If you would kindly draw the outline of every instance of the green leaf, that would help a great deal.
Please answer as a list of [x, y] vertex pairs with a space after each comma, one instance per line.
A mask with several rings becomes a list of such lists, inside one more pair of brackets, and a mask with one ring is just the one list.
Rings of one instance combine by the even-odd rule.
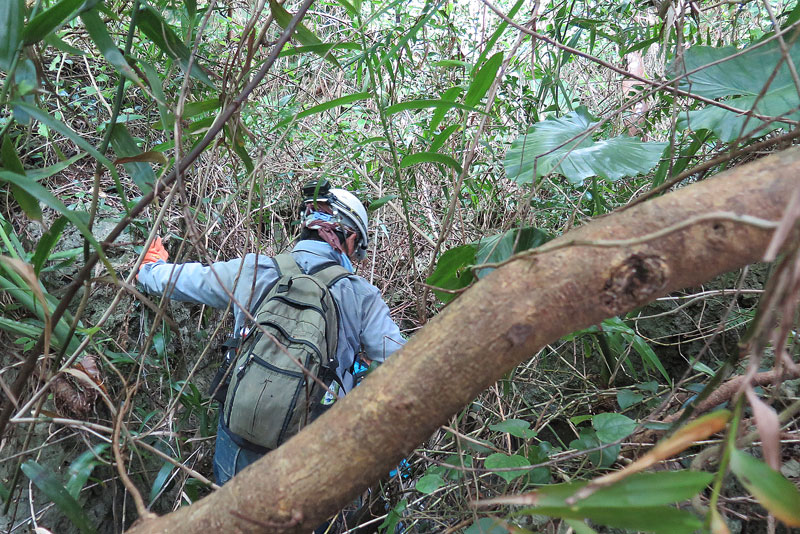
[[18, 62], [14, 76], [14, 81], [18, 95], [22, 99], [9, 103], [13, 111], [14, 119], [21, 124], [26, 125], [30, 123], [30, 114], [18, 103], [23, 102], [28, 105], [32, 105], [35, 103], [34, 96], [34, 91], [37, 87], [39, 83], [35, 65], [30, 58], [24, 57]]
[[[324, 44], [315, 34], [300, 22], [295, 28], [293, 36], [304, 45], [309, 46], [318, 46]], [[277, 23], [284, 29], [288, 26], [293, 17], [285, 8], [274, 0], [269, 0], [270, 9]], [[328, 53], [330, 49], [323, 51], [314, 51], [321, 57], [339, 68], [342, 68], [334, 55]]]
[[378, 209], [390, 201], [398, 198], [398, 195], [390, 194], [392, 195], [387, 195], [376, 200], [371, 203], [368, 207], [368, 211], [372, 212]]
[[[766, 124], [763, 120], [752, 118], [748, 121], [744, 115], [713, 106], [709, 106], [703, 109], [682, 114], [679, 118], [678, 128], [690, 128], [696, 131], [705, 129], [713, 131], [722, 141], [729, 142], [735, 141], [741, 134], [746, 139], [753, 137], [760, 137], [781, 128], [788, 128], [789, 126], [778, 121], [762, 127]], [[800, 98], [794, 86], [788, 86], [770, 91], [761, 98], [754, 96], [746, 96], [725, 100], [725, 103], [738, 109], [747, 110], [754, 109], [754, 113], [771, 117], [782, 117], [792, 120], [800, 120], [800, 111], [788, 112], [800, 106]]]
[[385, 520], [381, 523], [380, 528], [382, 533], [389, 534], [396, 532], [396, 527], [402, 518], [403, 514], [407, 507], [408, 503], [408, 499], [403, 499], [392, 508], [388, 513]]
[[34, 272], [38, 275], [48, 258], [50, 253], [60, 238], [68, 219], [62, 216], [55, 220], [47, 231], [44, 232], [38, 243], [32, 259], [32, 265], [34, 268]]
[[[451, 135], [456, 131], [461, 128], [461, 124], [454, 124], [449, 126], [439, 133], [435, 137], [433, 141], [430, 146], [430, 152], [438, 152], [439, 150]], [[440, 111], [438, 108], [434, 115]]]
[[196, 0], [185, 0], [184, 3], [187, 13], [190, 19], [194, 19], [196, 15], [197, 11], [197, 4]]
[[78, 9], [84, 2], [84, 0], [62, 0], [46, 10], [36, 15], [25, 27], [22, 34], [24, 45], [30, 45], [36, 43], [44, 38], [58, 27], [72, 18]]
[[85, 152], [81, 152], [72, 157], [44, 168], [38, 169], [28, 169], [25, 174], [30, 178], [37, 181], [47, 178], [67, 168], [87, 155]]
[[[359, 15], [359, 10], [352, 4], [346, 0], [336, 0], [353, 18], [357, 18]], [[359, 5], [360, 7], [360, 2]]]
[[449, 167], [460, 174], [463, 171], [460, 165], [453, 157], [435, 152], [419, 152], [417, 153], [408, 155], [403, 158], [400, 163], [400, 168], [406, 168], [423, 163], [437, 163], [445, 165]]
[[24, 22], [25, 8], [24, 0], [3, 0], [0, 4], [0, 20], [6, 21], [0, 25], [0, 70], [8, 72], [18, 52], [21, 42]]
[[[24, 189], [16, 185], [12, 185], [11, 190], [13, 197], [27, 216], [33, 220], [41, 221], [43, 216], [41, 209], [37, 200]], [[23, 165], [19, 159], [14, 146], [7, 134], [4, 134], [2, 142], [2, 146], [0, 150], [3, 165], [7, 170], [25, 176], [25, 171]]]
[[187, 103], [184, 107], [182, 115], [183, 118], [188, 118], [193, 117], [202, 113], [213, 111], [221, 107], [222, 103], [219, 97], [215, 97], [204, 100]]
[[167, 482], [175, 467], [171, 462], [165, 462], [157, 474], [153, 483], [149, 496], [149, 500], [152, 505], [156, 498], [162, 490], [164, 486]]
[[499, 423], [490, 425], [489, 429], [507, 433], [520, 438], [532, 438], [536, 436], [537, 432], [534, 430], [530, 429], [530, 423], [526, 421], [518, 419], [507, 419]]
[[494, 81], [498, 70], [502, 64], [503, 60], [503, 52], [498, 52], [491, 57], [476, 73], [470, 85], [464, 100], [465, 105], [472, 107], [479, 103]]
[[19, 107], [34, 118], [48, 127], [60, 133], [72, 141], [113, 172], [113, 166], [110, 161], [96, 150], [94, 146], [89, 143], [80, 135], [68, 127], [63, 123], [55, 119], [50, 115], [39, 108], [35, 106], [17, 100], [9, 104], [15, 107]]
[[[435, 270], [426, 280], [427, 285], [450, 290], [457, 290], [469, 286], [473, 280], [472, 272], [467, 267], [475, 263], [476, 246], [472, 245], [464, 245], [446, 251], [439, 259]], [[434, 290], [435, 295], [443, 302], [448, 302], [454, 298], [456, 294]]]
[[[531, 465], [525, 457], [516, 454], [510, 455], [500, 453], [496, 453], [487, 457], [484, 461], [484, 465], [486, 469], [490, 470], [519, 467], [525, 467]], [[526, 474], [528, 470], [495, 471], [495, 473], [509, 483], [515, 479]]]
[[793, 527], [800, 527], [800, 492], [797, 487], [780, 473], [774, 470], [765, 463], [735, 448], [731, 453], [731, 470], [750, 493], [773, 515], [787, 525]]
[[226, 125], [224, 129], [226, 136], [230, 143], [232, 148], [244, 165], [248, 175], [252, 173], [254, 169], [254, 164], [245, 147], [245, 141], [240, 129], [239, 128], [233, 136], [231, 133], [231, 129]]
[[644, 399], [644, 396], [629, 389], [623, 389], [618, 391], [617, 396], [617, 401], [621, 409], [624, 410], [640, 402]]
[[144, 61], [140, 61], [141, 67], [145, 74], [149, 86], [155, 98], [161, 120], [162, 129], [165, 131], [169, 130], [174, 124], [174, 117], [170, 111], [166, 108], [166, 97], [163, 91], [162, 83], [158, 74], [152, 65]]
[[284, 49], [278, 56], [282, 57], [298, 55], [305, 53], [314, 53], [323, 56], [331, 50], [338, 49], [361, 51], [361, 45], [354, 42], [338, 42], [336, 43], [323, 43], [305, 46], [297, 46]]
[[416, 490], [424, 494], [428, 494], [432, 493], [444, 485], [445, 483], [441, 476], [437, 474], [428, 474], [423, 476], [416, 482], [415, 487]]
[[452, 67], [465, 68], [468, 72], [473, 66], [473, 64], [467, 61], [459, 60], [447, 59], [432, 62], [431, 65], [437, 67]]
[[141, 84], [140, 80], [110, 36], [105, 23], [101, 20], [97, 7], [81, 13], [81, 18], [89, 35], [107, 61], [112, 65], [123, 75], [137, 84]]
[[696, 371], [701, 372], [711, 377], [712, 377], [716, 374], [714, 370], [709, 367], [709, 366], [702, 362], [697, 361], [692, 365], [692, 369]]
[[[426, 25], [431, 17], [438, 11], [444, 0], [439, 0], [435, 5], [431, 2], [426, 2], [425, 6], [426, 10], [413, 27], [401, 37], [387, 53], [381, 57], [381, 65], [387, 65], [396, 54], [408, 44], [409, 40], [413, 39], [422, 27]], [[269, 1], [274, 2], [274, 0]]]
[[[134, 157], [142, 152], [125, 125], [117, 123], [112, 126], [112, 131], [110, 140], [113, 148], [118, 157]], [[150, 164], [138, 161], [123, 163], [123, 166], [134, 182], [145, 195], [150, 192], [155, 181], [155, 174]]]
[[430, 108], [440, 108], [449, 109], [454, 108], [463, 109], [469, 111], [483, 112], [463, 104], [451, 101], [439, 99], [418, 99], [398, 103], [388, 107], [384, 110], [387, 117], [402, 111], [423, 109]]
[[38, 183], [25, 176], [8, 171], [0, 170], [0, 180], [8, 182], [17, 186], [23, 189], [39, 201], [66, 217], [81, 233], [94, 248], [110, 272], [114, 272], [113, 268], [108, 261], [100, 245], [94, 237], [88, 227], [86, 223], [88, 216], [87, 212], [79, 212], [68, 209], [65, 205], [48, 190]]
[[635, 385], [638, 389], [649, 392], [655, 395], [659, 388], [658, 382], [652, 380], [644, 383], [640, 383]]
[[67, 517], [82, 533], [94, 533], [95, 529], [91, 525], [87, 515], [78, 502], [65, 488], [55, 475], [44, 468], [33, 460], [27, 460], [21, 466], [21, 470]]
[[63, 40], [55, 33], [51, 33], [42, 40], [48, 45], [52, 46], [59, 50], [68, 54], [79, 56], [86, 56], [87, 52], [81, 50], [71, 45]]
[[281, 127], [295, 120], [299, 120], [312, 115], [326, 111], [335, 107], [342, 106], [358, 101], [370, 98], [369, 92], [361, 92], [348, 95], [328, 101], [322, 103], [311, 107], [299, 112], [296, 116], [292, 116], [282, 121], [275, 126], [277, 127]]
[[473, 457], [469, 454], [453, 454], [444, 459], [444, 463], [455, 467], [450, 468], [443, 467], [443, 474], [447, 480], [457, 481], [462, 479], [466, 473], [460, 468], [471, 468], [473, 465]]
[[664, 377], [668, 383], [671, 383], [671, 379], [667, 371], [656, 354], [646, 341], [641, 337], [637, 335], [632, 335], [631, 339], [634, 349], [640, 356], [645, 363], [654, 366]]
[[577, 534], [597, 534], [597, 532], [582, 521], [578, 520], [565, 519], [564, 522], [566, 524]]
[[509, 530], [505, 526], [505, 522], [499, 519], [486, 517], [480, 519], [464, 530], [464, 534], [509, 534]]
[[592, 420], [592, 424], [600, 441], [606, 443], [611, 443], [623, 439], [631, 434], [637, 426], [636, 422], [624, 415], [616, 413], [602, 413], [594, 416]]
[[77, 500], [81, 490], [86, 483], [94, 468], [104, 463], [97, 458], [110, 446], [108, 443], [101, 443], [94, 446], [92, 450], [88, 450], [84, 452], [70, 464], [67, 474], [68, 480], [65, 487], [69, 494]]
[[555, 172], [563, 175], [575, 184], [580, 184], [586, 178], [598, 176], [614, 181], [626, 176], [634, 176], [648, 172], [658, 163], [667, 143], [655, 142], [642, 142], [635, 138], [624, 136], [594, 142], [591, 137], [581, 137], [595, 122], [584, 106], [560, 118], [553, 118], [534, 124], [526, 134], [520, 136], [513, 142], [506, 155], [504, 164], [508, 178], [519, 183], [528, 183], [533, 179]]
[[[713, 480], [715, 474], [699, 471], [682, 470], [648, 473], [640, 473], [629, 476], [609, 486], [600, 488], [587, 497], [569, 505], [578, 510], [586, 507], [593, 508], [619, 508], [652, 507], [685, 501], [696, 495]], [[567, 506], [566, 500], [588, 485], [587, 480], [569, 483], [555, 484], [539, 488], [525, 497], [534, 497], [537, 505], [558, 507]]]
[[[483, 47], [483, 49], [475, 64], [480, 65], [505, 31], [509, 23], [503, 20]], [[513, 18], [524, 4], [526, 0], [517, 0], [507, 15], [508, 20]]]
[[688, 512], [665, 506], [664, 507], [608, 508], [583, 508], [576, 510], [570, 507], [538, 507], [525, 510], [529, 514], [543, 515], [576, 520], [588, 519], [593, 522], [611, 527], [652, 532], [658, 534], [692, 534], [698, 529], [702, 527], [702, 522], [695, 516]]
[[573, 425], [578, 425], [583, 422], [591, 420], [593, 416], [591, 415], [586, 414], [582, 415], [578, 415], [570, 417], [569, 420]]
[[[550, 240], [552, 236], [534, 227], [525, 227], [518, 229], [512, 230], [482, 239], [477, 243], [478, 247], [476, 258], [476, 264], [497, 263], [501, 262], [520, 252], [540, 246]], [[477, 272], [480, 279], [494, 269], [482, 269]]]
[[[782, 56], [778, 39], [764, 45], [748, 49], [742, 54], [727, 61], [723, 59], [741, 51], [733, 47], [707, 47], [695, 46], [686, 51], [682, 60], [670, 66], [670, 71], [679, 75], [716, 62], [680, 80], [680, 88], [710, 98], [737, 97], [724, 100], [726, 104], [744, 110], [750, 110], [755, 105], [755, 113], [768, 116], [782, 116], [794, 120], [800, 119], [800, 112], [795, 111], [800, 104], [800, 98], [795, 87], [791, 72], [786, 63], [782, 63], [773, 80], [771, 76]], [[710, 129], [723, 141], [729, 142], [738, 138], [744, 126], [749, 131], [765, 124], [761, 119], [748, 118], [741, 114], [709, 105], [702, 110], [692, 111], [680, 118], [678, 128]], [[800, 47], [796, 42], [789, 50], [789, 56], [796, 69], [800, 69]], [[785, 124], [774, 122], [754, 134], [759, 137], [779, 128], [787, 128]], [[756, 99], [764, 87], [765, 82], [772, 79], [772, 83], [756, 104]], [[748, 76], [742, 76], [741, 72], [747, 72]]]
[[8, 489], [1, 482], [0, 484], [0, 502], [5, 503], [8, 499], [10, 495], [10, 493]]
[[[435, 109], [431, 119], [428, 130], [432, 134], [436, 131], [450, 108], [446, 107], [439, 107]], [[455, 103], [456, 100], [463, 90], [461, 86], [456, 86], [449, 89], [442, 94], [441, 100]], [[439, 149], [432, 146], [430, 151], [436, 151]], [[460, 125], [454, 125], [449, 128], [458, 128]]]
[[[588, 457], [592, 463], [600, 467], [607, 467], [613, 464], [616, 460], [621, 448], [620, 445], [606, 446], [600, 450], [589, 453]], [[578, 438], [569, 443], [569, 447], [579, 450], [585, 450], [594, 449], [602, 445], [594, 430], [586, 428], [581, 428]]]
[[[140, 9], [137, 14], [137, 25], [152, 42], [167, 55], [173, 59], [178, 60], [185, 73], [187, 69], [191, 55], [190, 51], [178, 37], [155, 9], [148, 6]], [[198, 58], [196, 56], [192, 62], [190, 75], [214, 90], [215, 86], [198, 62]]]

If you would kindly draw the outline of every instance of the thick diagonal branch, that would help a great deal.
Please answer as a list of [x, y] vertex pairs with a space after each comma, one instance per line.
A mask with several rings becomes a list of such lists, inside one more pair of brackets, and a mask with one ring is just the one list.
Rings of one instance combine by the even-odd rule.
[[[137, 525], [131, 533], [258, 532], [307, 532], [391, 469], [400, 460], [481, 391], [549, 343], [569, 333], [630, 310], [677, 289], [699, 284], [721, 273], [760, 260], [774, 230], [747, 222], [752, 219], [779, 221], [790, 195], [800, 186], [800, 149], [791, 149], [732, 170], [702, 182], [598, 220], [562, 236], [557, 240], [581, 245], [551, 248], [549, 252], [525, 255], [495, 270], [458, 298], [356, 390], [292, 440], [241, 473], [220, 490], [189, 507]], [[713, 212], [741, 214], [741, 219], [711, 220], [696, 216]], [[694, 217], [699, 222], [668, 233], [658, 231]], [[606, 243], [615, 240], [628, 245], [595, 247], [591, 241]]]

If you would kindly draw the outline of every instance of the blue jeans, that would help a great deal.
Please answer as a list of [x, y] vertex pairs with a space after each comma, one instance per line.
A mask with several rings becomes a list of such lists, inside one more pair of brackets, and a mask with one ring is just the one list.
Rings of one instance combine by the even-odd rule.
[[[221, 423], [218, 423], [218, 430], [215, 451], [213, 461], [213, 468], [215, 480], [218, 485], [223, 485], [233, 477], [249, 465], [261, 458], [263, 454], [247, 449], [242, 448], [233, 441], [228, 433], [223, 427]], [[315, 533], [323, 534], [326, 531], [330, 521], [326, 521], [314, 530]]]
[[263, 454], [257, 452], [242, 448], [234, 442], [219, 422], [216, 442], [216, 446], [213, 461], [213, 467], [215, 479], [218, 485], [223, 485], [247, 466], [261, 458]]

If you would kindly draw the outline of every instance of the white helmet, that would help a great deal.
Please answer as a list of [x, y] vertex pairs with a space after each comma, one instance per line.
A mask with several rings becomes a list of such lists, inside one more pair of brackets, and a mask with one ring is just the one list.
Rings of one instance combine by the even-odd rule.
[[328, 202], [333, 209], [334, 216], [340, 218], [341, 223], [356, 231], [359, 239], [356, 245], [355, 255], [358, 260], [363, 260], [366, 256], [368, 241], [368, 236], [367, 232], [368, 224], [367, 210], [354, 194], [344, 189], [333, 188], [329, 190]]

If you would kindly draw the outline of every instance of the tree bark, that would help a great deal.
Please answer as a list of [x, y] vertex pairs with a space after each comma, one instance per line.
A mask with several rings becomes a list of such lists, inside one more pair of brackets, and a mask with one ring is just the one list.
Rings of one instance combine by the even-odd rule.
[[[774, 230], [727, 218], [707, 219], [711, 212], [726, 212], [778, 221], [791, 195], [800, 185], [800, 149], [791, 149], [734, 169], [640, 205], [600, 218], [545, 245], [547, 253], [523, 255], [494, 271], [453, 302], [353, 392], [297, 436], [238, 475], [222, 489], [188, 507], [136, 525], [130, 533], [247, 532], [308, 532], [382, 477], [453, 414], [515, 366], [564, 335], [628, 311], [675, 290], [705, 282], [719, 274], [760, 260]], [[616, 246], [586, 246], [586, 241], [635, 240], [661, 231], [647, 240]], [[666, 234], [663, 229], [683, 224], [680, 229]]]

